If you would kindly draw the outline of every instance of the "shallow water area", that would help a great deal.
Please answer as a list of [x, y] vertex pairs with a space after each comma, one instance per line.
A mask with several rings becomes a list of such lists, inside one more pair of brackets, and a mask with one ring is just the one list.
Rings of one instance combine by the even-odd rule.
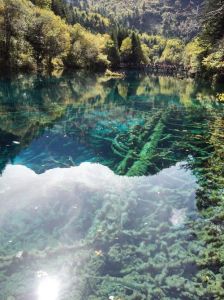
[[79, 73], [74, 75], [48, 78], [19, 76], [13, 79], [0, 82], [0, 240], [0, 298], [25, 300], [104, 299], [130, 299], [134, 300], [149, 299], [221, 299], [224, 295], [223, 279], [224, 273], [224, 216], [223, 212], [224, 188], [224, 123], [223, 104], [216, 101], [217, 95], [223, 91], [189, 79], [180, 79], [169, 77], [159, 77], [131, 72], [123, 79], [109, 79], [102, 76]]

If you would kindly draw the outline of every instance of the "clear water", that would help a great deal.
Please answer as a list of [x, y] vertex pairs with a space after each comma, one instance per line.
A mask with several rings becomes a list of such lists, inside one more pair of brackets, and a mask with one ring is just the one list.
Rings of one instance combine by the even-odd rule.
[[0, 295], [0, 299], [43, 300], [86, 299], [90, 300], [193, 299], [224, 299], [224, 105], [215, 100], [222, 90], [187, 79], [149, 76], [137, 73], [128, 73], [125, 79], [109, 79], [102, 76], [79, 73], [74, 75], [48, 78], [19, 76], [10, 80], [0, 80]]

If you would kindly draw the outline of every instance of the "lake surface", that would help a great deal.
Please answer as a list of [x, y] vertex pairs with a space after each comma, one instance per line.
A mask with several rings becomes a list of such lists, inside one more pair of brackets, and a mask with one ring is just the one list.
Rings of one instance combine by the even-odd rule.
[[80, 72], [74, 75], [54, 77], [20, 76], [13, 79], [1, 79], [0, 86], [0, 300], [107, 300], [180, 299], [224, 299], [224, 105], [216, 100], [223, 91], [208, 84], [196, 82], [190, 79], [152, 76], [131, 72], [123, 79], [111, 79], [98, 75], [91, 75]]

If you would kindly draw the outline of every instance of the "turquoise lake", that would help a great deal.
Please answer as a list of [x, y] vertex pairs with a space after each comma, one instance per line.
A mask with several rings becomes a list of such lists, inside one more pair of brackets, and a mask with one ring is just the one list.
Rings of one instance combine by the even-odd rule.
[[224, 88], [188, 79], [180, 79], [172, 77], [160, 77], [130, 71], [123, 79], [112, 79], [80, 72], [72, 75], [46, 77], [20, 75], [12, 79], [0, 79], [0, 300], [92, 300], [195, 299], [224, 299], [224, 104], [218, 100], [220, 94], [224, 93]]

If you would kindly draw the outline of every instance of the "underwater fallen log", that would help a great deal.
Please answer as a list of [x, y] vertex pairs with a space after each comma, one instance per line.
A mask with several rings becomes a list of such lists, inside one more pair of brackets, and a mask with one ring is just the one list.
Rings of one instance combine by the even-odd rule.
[[[140, 133], [138, 129], [135, 135], [133, 132], [130, 134], [130, 138], [128, 141], [129, 145], [133, 145], [133, 147], [129, 150], [124, 158], [119, 164], [117, 167], [117, 169], [116, 173], [119, 174], [124, 175], [132, 164], [133, 164], [133, 162], [140, 159], [140, 155], [137, 153], [138, 149], [138, 148], [144, 140], [148, 138], [153, 129], [156, 125], [158, 121], [161, 117], [161, 111], [159, 111], [150, 118], [149, 119], [144, 126], [141, 131]], [[135, 138], [137, 140], [134, 142]]]
[[153, 132], [150, 138], [150, 141], [145, 144], [139, 155], [139, 160], [135, 162], [129, 170], [126, 175], [129, 176], [141, 176], [146, 175], [147, 172], [149, 167], [150, 162], [154, 155], [157, 148], [157, 146], [161, 138], [165, 125], [163, 121], [163, 119], [167, 117], [167, 113], [161, 117], [159, 121], [155, 127]]
[[126, 156], [127, 155], [121, 153], [124, 152], [120, 150], [119, 152], [114, 146], [114, 145], [112, 145], [111, 148], [113, 152], [113, 153], [122, 158], [125, 158]]
[[[112, 145], [121, 151], [127, 152], [129, 149], [129, 147], [125, 145], [125, 144], [118, 140], [119, 136], [116, 136], [113, 141], [112, 144]], [[122, 137], [121, 135], [120, 138]]]

